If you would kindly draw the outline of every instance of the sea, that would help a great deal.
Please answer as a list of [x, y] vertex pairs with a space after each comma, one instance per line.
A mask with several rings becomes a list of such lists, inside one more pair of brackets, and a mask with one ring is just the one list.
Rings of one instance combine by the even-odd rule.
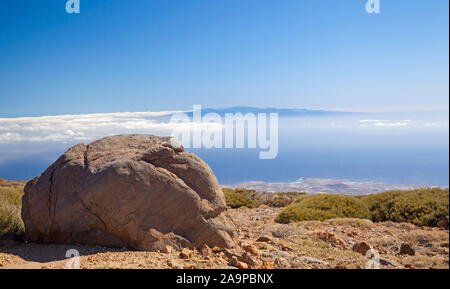
[[[222, 149], [190, 148], [186, 150], [197, 154], [209, 164], [221, 184], [234, 184], [253, 181], [290, 183], [302, 178], [332, 178], [366, 182], [381, 182], [389, 184], [423, 184], [437, 186], [449, 186], [449, 126], [448, 109], [439, 111], [409, 111], [374, 113], [356, 113], [326, 116], [278, 117], [278, 155], [272, 159], [260, 159], [259, 152], [265, 149], [255, 148], [234, 148]], [[81, 141], [75, 139], [60, 141], [17, 141], [0, 143], [0, 178], [15, 180], [28, 180], [43, 172], [53, 162], [70, 146]], [[135, 130], [128, 128], [123, 133], [142, 132], [160, 134], [151, 130]]]

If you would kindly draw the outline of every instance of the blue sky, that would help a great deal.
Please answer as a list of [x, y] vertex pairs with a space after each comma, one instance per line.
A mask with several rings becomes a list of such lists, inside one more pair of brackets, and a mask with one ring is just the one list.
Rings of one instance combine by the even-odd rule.
[[[215, 152], [197, 151], [212, 167], [221, 182], [253, 180], [289, 181], [305, 176], [438, 184], [448, 185], [449, 2], [445, 0], [381, 0], [381, 14], [369, 15], [365, 10], [365, 0], [81, 0], [81, 14], [68, 15], [65, 10], [66, 0], [2, 0], [0, 12], [0, 177], [12, 179], [28, 179], [40, 173], [71, 145], [96, 139], [110, 134], [145, 133], [168, 135], [175, 125], [157, 117], [162, 110], [189, 110], [195, 104], [217, 108], [236, 106], [337, 109], [374, 112], [370, 114], [357, 114], [348, 118], [280, 119], [279, 158], [262, 163], [255, 155], [237, 150]], [[245, 163], [239, 172], [233, 163]]]
[[65, 0], [2, 0], [0, 15], [0, 117], [33, 116], [54, 114], [189, 109], [194, 104], [201, 104], [205, 107], [224, 107], [238, 105], [317, 108], [367, 109], [448, 107], [449, 2], [442, 0], [381, 0], [381, 14], [371, 16], [365, 12], [365, 0], [178, 0], [140, 0], [130, 1], [108, 0], [81, 0], [81, 14], [70, 15], [65, 12]]

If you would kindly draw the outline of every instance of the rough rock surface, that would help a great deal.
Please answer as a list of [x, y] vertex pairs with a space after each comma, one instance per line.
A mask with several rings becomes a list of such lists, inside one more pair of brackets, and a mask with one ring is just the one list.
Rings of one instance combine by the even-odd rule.
[[184, 247], [200, 247], [204, 245], [230, 248], [235, 246], [234, 238], [235, 232], [234, 225], [229, 217], [224, 213], [226, 206], [223, 194], [217, 180], [209, 166], [194, 154], [187, 152], [180, 146], [172, 143], [170, 139], [147, 135], [120, 135], [103, 138], [88, 145], [79, 144], [72, 147], [42, 174], [27, 183], [23, 200], [22, 217], [25, 223], [26, 237], [30, 242], [67, 244], [76, 243], [157, 251], [171, 246], [177, 249]]

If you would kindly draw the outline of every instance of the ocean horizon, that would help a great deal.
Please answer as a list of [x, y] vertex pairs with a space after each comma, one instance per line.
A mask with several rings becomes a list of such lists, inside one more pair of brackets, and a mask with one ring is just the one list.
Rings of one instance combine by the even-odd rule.
[[[198, 155], [209, 164], [221, 184], [236, 184], [254, 181], [270, 183], [290, 183], [300, 178], [343, 179], [358, 182], [380, 182], [388, 184], [417, 184], [431, 186], [449, 186], [448, 111], [429, 111], [337, 114], [310, 116], [279, 117], [278, 155], [273, 159], [259, 159], [260, 149], [239, 148], [223, 149], [189, 148], [185, 149]], [[161, 129], [167, 122], [167, 117], [154, 116], [150, 113], [135, 113], [130, 117], [114, 119], [109, 113], [103, 116], [110, 123], [97, 133], [98, 115], [73, 116], [76, 120], [67, 116], [47, 117], [38, 117], [25, 120], [21, 118], [2, 118], [4, 126], [10, 126], [13, 133], [17, 134], [20, 141], [4, 138], [0, 145], [0, 177], [13, 180], [28, 180], [40, 174], [71, 146], [81, 142], [88, 143], [103, 136], [125, 133], [142, 133], [163, 136], [170, 135], [170, 131]], [[55, 127], [56, 132], [51, 130], [52, 123]]]

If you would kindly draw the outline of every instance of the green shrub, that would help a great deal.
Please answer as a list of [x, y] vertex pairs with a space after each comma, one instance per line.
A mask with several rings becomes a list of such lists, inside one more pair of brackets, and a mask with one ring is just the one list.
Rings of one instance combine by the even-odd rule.
[[303, 192], [283, 192], [269, 193], [265, 192], [263, 193], [256, 193], [254, 197], [258, 204], [258, 205], [262, 204], [266, 205], [270, 207], [285, 207], [289, 205], [293, 202], [299, 197], [307, 194]]
[[226, 204], [232, 208], [237, 208], [241, 207], [254, 208], [256, 207], [256, 202], [244, 194], [232, 191], [230, 191], [224, 190], [225, 200], [226, 198]]
[[334, 218], [368, 218], [370, 215], [368, 209], [363, 203], [352, 197], [343, 195], [318, 194], [320, 195], [301, 196], [288, 206], [276, 217], [275, 221], [279, 223], [288, 223], [309, 220], [317, 220], [321, 221]]
[[222, 189], [225, 194], [230, 193], [237, 193], [251, 199], [255, 202], [256, 206], [265, 205], [272, 207], [285, 207], [293, 202], [298, 197], [307, 194], [303, 192], [277, 192], [273, 193], [269, 192], [257, 192], [254, 190], [242, 188], [238, 188], [234, 189], [224, 187]]
[[370, 211], [372, 220], [376, 222], [390, 221], [397, 222], [408, 222], [416, 225], [429, 226], [435, 226], [439, 220], [446, 219], [448, 224], [449, 216], [449, 189], [429, 188], [427, 189], [420, 189], [408, 191], [390, 191], [361, 197], [361, 201], [366, 204]]
[[23, 222], [21, 218], [21, 205], [22, 201], [23, 189], [15, 187], [5, 187], [1, 186], [0, 189], [0, 235], [5, 233], [12, 232], [17, 234], [22, 235], [24, 231], [24, 226]]

